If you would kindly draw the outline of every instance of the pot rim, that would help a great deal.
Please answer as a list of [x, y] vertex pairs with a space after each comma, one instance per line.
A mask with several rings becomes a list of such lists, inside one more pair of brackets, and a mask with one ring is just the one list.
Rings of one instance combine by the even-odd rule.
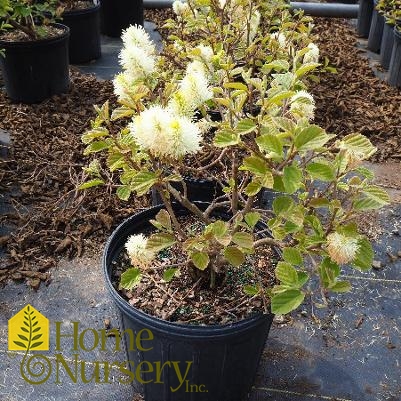
[[63, 24], [57, 23], [52, 23], [50, 25], [60, 29], [63, 29], [63, 33], [57, 36], [29, 41], [10, 41], [0, 40], [0, 46], [6, 49], [9, 48], [31, 48], [35, 47], [44, 46], [48, 44], [54, 44], [64, 40], [70, 35], [70, 31], [69, 27]]
[[[164, 208], [164, 205], [157, 205], [138, 212], [123, 221], [112, 233], [108, 239], [105, 246], [102, 257], [102, 268], [107, 288], [113, 299], [124, 312], [129, 316], [134, 318], [138, 318], [150, 328], [155, 328], [160, 331], [167, 332], [173, 330], [184, 336], [193, 337], [197, 335], [202, 338], [207, 337], [219, 337], [234, 331], [240, 333], [246, 330], [251, 326], [262, 324], [267, 320], [272, 320], [274, 315], [270, 312], [265, 314], [259, 313], [237, 322], [219, 325], [192, 325], [166, 321], [155, 316], [150, 315], [131, 305], [122, 297], [114, 287], [110, 279], [111, 273], [111, 268], [109, 268], [107, 261], [112, 250], [113, 245], [130, 224], [132, 220], [136, 220], [140, 216], [144, 214], [155, 214], [160, 210]], [[197, 202], [198, 206], [206, 207], [209, 204], [205, 202]], [[185, 210], [180, 205], [174, 204], [180, 210]]]
[[100, 4], [96, 4], [92, 3], [90, 7], [85, 8], [73, 9], [64, 11], [61, 15], [61, 18], [67, 17], [84, 16], [87, 14], [90, 14], [100, 10], [101, 5]]

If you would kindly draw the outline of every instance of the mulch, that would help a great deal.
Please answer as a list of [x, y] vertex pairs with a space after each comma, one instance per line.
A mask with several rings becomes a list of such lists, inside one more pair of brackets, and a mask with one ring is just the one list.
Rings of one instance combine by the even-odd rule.
[[[0, 225], [14, 228], [10, 234], [0, 236], [0, 246], [6, 255], [0, 267], [0, 283], [5, 283], [8, 279], [25, 280], [34, 288], [39, 287], [41, 281], [49, 282], [51, 278], [49, 269], [55, 265], [60, 257], [78, 257], [84, 252], [99, 248], [115, 226], [135, 210], [148, 206], [149, 199], [132, 200], [128, 203], [117, 200], [111, 188], [101, 188], [84, 192], [75, 190], [81, 179], [82, 167], [88, 164], [88, 159], [82, 155], [83, 149], [80, 137], [95, 116], [93, 104], [101, 104], [108, 99], [114, 99], [111, 81], [98, 81], [95, 77], [71, 70], [71, 88], [68, 94], [54, 97], [38, 105], [25, 105], [11, 104], [4, 93], [0, 90], [0, 128], [10, 132], [12, 139], [9, 160], [1, 162], [5, 167], [0, 169], [0, 191], [5, 196], [0, 201], [11, 205], [11, 210], [0, 216]], [[375, 161], [401, 160], [401, 90], [390, 87], [374, 75], [366, 59], [358, 56], [354, 31], [345, 20], [316, 19], [315, 31], [319, 37], [317, 41], [321, 50], [338, 70], [337, 74], [324, 74], [319, 84], [311, 88], [317, 103], [316, 123], [341, 136], [354, 132], [360, 132], [368, 136], [379, 150], [375, 157]], [[147, 10], [145, 17], [156, 22], [160, 26], [165, 18], [171, 16], [171, 10]]]
[[331, 65], [334, 65], [337, 70], [337, 74], [323, 74], [320, 83], [314, 86], [311, 91], [315, 98], [317, 108], [315, 121], [329, 132], [342, 136], [356, 132], [366, 135], [379, 150], [371, 159], [378, 162], [391, 160], [400, 161], [401, 157], [401, 89], [391, 87], [384, 81], [376, 77], [366, 58], [362, 56], [365, 51], [357, 47], [358, 39], [355, 34], [355, 30], [346, 20], [315, 18], [315, 32], [318, 36], [317, 43], [322, 54], [328, 57]]

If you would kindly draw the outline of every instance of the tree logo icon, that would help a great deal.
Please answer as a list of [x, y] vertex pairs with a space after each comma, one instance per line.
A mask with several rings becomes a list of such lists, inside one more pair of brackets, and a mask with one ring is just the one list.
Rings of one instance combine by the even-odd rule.
[[10, 319], [8, 323], [8, 349], [11, 351], [25, 351], [26, 353], [30, 351], [38, 351], [49, 350], [49, 320], [43, 315], [30, 305], [29, 304]]

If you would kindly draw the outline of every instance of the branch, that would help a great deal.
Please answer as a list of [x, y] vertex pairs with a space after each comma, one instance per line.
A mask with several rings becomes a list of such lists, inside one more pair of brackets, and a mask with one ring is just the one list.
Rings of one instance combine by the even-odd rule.
[[256, 248], [265, 245], [276, 246], [280, 248], [281, 248], [285, 247], [285, 243], [278, 241], [275, 240], [271, 238], [266, 238], [268, 237], [264, 238], [263, 238], [254, 242], [254, 247]]
[[21, 31], [28, 35], [30, 37], [34, 39], [37, 39], [37, 36], [35, 32], [22, 25], [16, 21], [10, 18], [8, 18], [7, 21], [10, 25], [16, 29]]

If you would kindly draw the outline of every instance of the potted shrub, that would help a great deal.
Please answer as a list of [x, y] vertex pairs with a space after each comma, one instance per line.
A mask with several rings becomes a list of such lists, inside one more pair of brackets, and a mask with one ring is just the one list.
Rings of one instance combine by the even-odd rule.
[[[132, 27], [123, 33], [124, 47], [120, 56], [124, 69], [113, 81], [120, 105], [112, 111], [107, 103], [97, 109], [98, 114], [90, 130], [83, 135], [87, 155], [105, 152], [106, 158], [94, 159], [85, 170], [89, 178], [80, 188], [107, 184], [108, 178], [118, 176], [120, 181], [110, 183], [122, 200], [145, 195], [154, 187], [164, 204], [140, 212], [120, 225], [107, 242], [102, 262], [107, 286], [121, 312], [123, 328], [146, 334], [139, 349], [129, 349], [129, 358], [142, 368], [135, 380], [143, 385], [146, 401], [186, 401], [192, 388], [191, 399], [207, 401], [240, 401], [250, 390], [273, 314], [285, 314], [297, 308], [306, 297], [326, 299], [328, 291], [345, 292], [351, 289], [350, 283], [340, 279], [341, 265], [348, 264], [361, 271], [371, 268], [373, 252], [368, 239], [359, 233], [354, 218], [360, 212], [381, 207], [389, 202], [387, 193], [371, 183], [372, 173], [360, 164], [376, 151], [367, 138], [355, 133], [338, 140], [313, 123], [314, 99], [306, 90], [304, 77], [318, 66], [306, 56], [311, 50], [310, 46], [295, 50], [288, 60], [275, 59], [268, 62], [274, 73], [236, 65], [232, 53], [222, 52], [223, 43], [202, 55], [202, 47], [190, 54], [180, 68], [169, 68], [169, 54], [159, 56], [144, 30], [139, 27]], [[210, 144], [231, 167], [218, 172], [225, 196], [201, 204], [188, 198], [184, 176], [186, 170], [185, 157], [198, 155], [205, 137], [212, 135]], [[273, 202], [272, 210], [261, 210], [254, 199], [263, 188], [280, 192]], [[217, 122], [206, 112], [211, 109], [220, 111], [220, 118]], [[204, 173], [214, 179], [216, 173], [212, 165]], [[181, 362], [182, 370], [156, 369], [152, 367], [177, 367]], [[257, 46], [257, 34], [247, 46]], [[197, 9], [206, 4], [194, 4]], [[258, 112], [251, 112], [256, 105]]]
[[60, 0], [58, 3], [58, 13], [61, 18], [64, 25], [68, 26], [70, 30], [69, 49], [69, 59], [71, 64], [76, 64], [85, 63], [98, 58], [101, 56], [100, 29], [100, 3], [92, 1], [72, 0]]
[[66, 92], [69, 86], [68, 53], [68, 44], [69, 28], [63, 25], [51, 23], [49, 16], [55, 16], [55, 5], [54, 1], [44, 2], [33, 2], [25, 0], [5, 0], [0, 3], [0, 47], [4, 52], [4, 57], [0, 57], [1, 67], [6, 91], [11, 100], [18, 102], [31, 103], [39, 102], [55, 94]]
[[106, 35], [112, 37], [120, 37], [123, 30], [134, 24], [143, 25], [144, 21], [143, 13], [144, 11], [143, 4], [143, 0], [101, 0], [101, 32]]
[[384, 16], [385, 22], [383, 32], [382, 40], [380, 50], [380, 62], [383, 68], [387, 70], [389, 69], [392, 52], [393, 48], [394, 40], [394, 27], [397, 19], [401, 17], [401, 1], [397, 0], [379, 0], [377, 8]]

